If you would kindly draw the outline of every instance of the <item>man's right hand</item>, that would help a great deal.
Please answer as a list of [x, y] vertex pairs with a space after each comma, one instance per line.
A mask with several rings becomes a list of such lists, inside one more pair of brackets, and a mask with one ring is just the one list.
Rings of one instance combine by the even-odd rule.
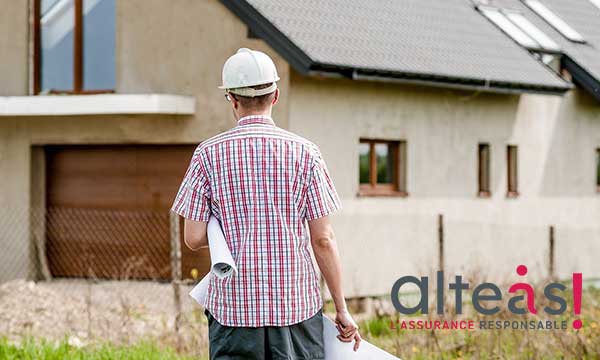
[[358, 330], [358, 326], [350, 314], [347, 310], [336, 311], [336, 316], [335, 320], [337, 328], [339, 332], [338, 339], [343, 342], [352, 342], [354, 339], [355, 343], [353, 349], [355, 351], [357, 351], [360, 345], [362, 339], [360, 335]]

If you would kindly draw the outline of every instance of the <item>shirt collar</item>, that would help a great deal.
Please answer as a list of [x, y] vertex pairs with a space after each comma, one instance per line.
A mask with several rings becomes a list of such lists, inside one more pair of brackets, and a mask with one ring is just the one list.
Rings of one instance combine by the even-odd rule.
[[275, 126], [275, 124], [271, 117], [267, 115], [250, 115], [240, 118], [238, 121], [238, 125], [260, 124], [271, 125]]

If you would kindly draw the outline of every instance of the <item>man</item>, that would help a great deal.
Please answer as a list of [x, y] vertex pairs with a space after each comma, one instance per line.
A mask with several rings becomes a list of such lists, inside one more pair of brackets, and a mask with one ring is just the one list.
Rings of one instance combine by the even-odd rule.
[[318, 148], [311, 142], [276, 126], [271, 117], [272, 108], [277, 102], [280, 94], [276, 84], [279, 78], [273, 61], [264, 53], [243, 48], [227, 60], [223, 68], [223, 86], [226, 99], [230, 102], [237, 126], [200, 144], [194, 153], [172, 209], [185, 218], [184, 237], [186, 245], [193, 250], [207, 246], [207, 223], [211, 215], [219, 219], [228, 245], [238, 268], [238, 273], [225, 279], [212, 278], [207, 293], [206, 313], [209, 323], [210, 359], [324, 359], [322, 308], [318, 277], [309, 253], [307, 224], [316, 261], [326, 281], [335, 305], [340, 341], [355, 342], [354, 349], [358, 349], [361, 339], [357, 326], [347, 310], [341, 283], [341, 265], [331, 224], [328, 216], [340, 208], [339, 199]]

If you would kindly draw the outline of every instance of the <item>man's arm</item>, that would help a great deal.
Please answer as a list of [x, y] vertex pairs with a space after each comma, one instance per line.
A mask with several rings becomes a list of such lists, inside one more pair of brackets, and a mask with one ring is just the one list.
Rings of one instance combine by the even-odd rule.
[[354, 352], [358, 349], [361, 341], [361, 337], [358, 331], [358, 327], [348, 312], [342, 288], [342, 275], [341, 262], [338, 251], [334, 233], [328, 215], [308, 222], [309, 226], [312, 246], [317, 263], [326, 282], [336, 308], [336, 321], [340, 335], [338, 335], [338, 339], [344, 342], [350, 342], [355, 339]]
[[207, 227], [207, 223], [202, 221], [196, 221], [188, 219], [185, 219], [184, 228], [184, 241], [187, 247], [193, 251], [196, 251], [200, 249], [208, 246]]

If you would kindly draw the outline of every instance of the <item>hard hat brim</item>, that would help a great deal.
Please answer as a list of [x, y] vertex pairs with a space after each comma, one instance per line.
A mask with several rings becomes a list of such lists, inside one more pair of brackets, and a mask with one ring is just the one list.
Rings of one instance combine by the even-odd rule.
[[261, 89], [256, 89], [249, 87], [240, 88], [226, 89], [227, 91], [241, 96], [248, 97], [254, 97], [266, 95], [274, 92], [277, 88], [277, 85], [274, 81], [269, 87]]
[[[249, 87], [257, 86], [266, 84], [270, 83], [274, 83], [280, 80], [280, 78], [281, 77], [277, 76], [271, 81], [264, 81], [259, 83], [253, 84], [249, 84], [245, 86], [244, 87], [244, 88]], [[217, 87], [220, 89], [232, 89], [231, 87], [227, 87], [226, 85], [222, 85]]]

